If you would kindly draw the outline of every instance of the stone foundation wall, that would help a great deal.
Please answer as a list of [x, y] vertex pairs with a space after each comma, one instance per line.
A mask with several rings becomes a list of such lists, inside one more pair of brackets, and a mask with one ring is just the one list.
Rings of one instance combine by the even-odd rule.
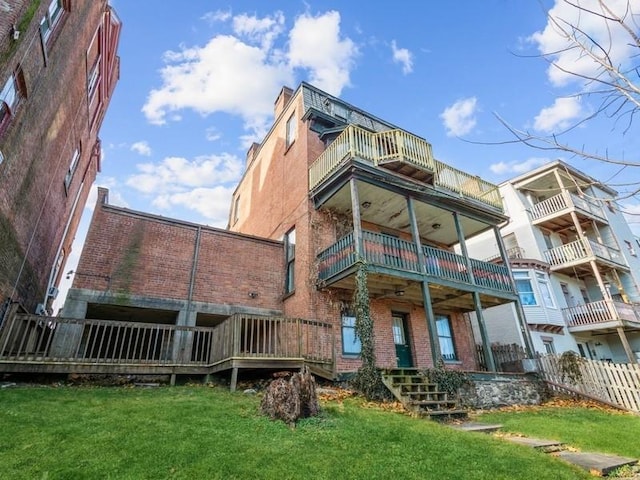
[[472, 384], [463, 386], [459, 391], [461, 403], [464, 407], [483, 409], [488, 409], [516, 405], [535, 405], [540, 404], [543, 398], [543, 385], [536, 373], [518, 374], [490, 373], [474, 373], [469, 375]]

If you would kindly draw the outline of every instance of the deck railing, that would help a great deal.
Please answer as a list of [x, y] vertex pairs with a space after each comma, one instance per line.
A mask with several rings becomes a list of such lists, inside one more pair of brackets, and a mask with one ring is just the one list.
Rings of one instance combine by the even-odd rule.
[[573, 242], [559, 246], [544, 252], [545, 258], [548, 263], [553, 266], [559, 266], [568, 263], [581, 260], [586, 260], [594, 256], [601, 259], [624, 265], [624, 260], [620, 251], [614, 248], [607, 246], [586, 238], [582, 238]]
[[327, 363], [333, 361], [333, 332], [330, 324], [299, 319], [234, 315], [215, 327], [196, 327], [103, 320], [71, 319], [20, 314], [16, 314], [9, 318], [0, 331], [0, 361], [38, 362], [73, 362], [95, 364], [137, 364], [154, 365], [207, 366], [230, 358], [300, 358]]
[[560, 193], [533, 205], [531, 212], [532, 218], [534, 221], [559, 212], [570, 207], [573, 207], [586, 213], [589, 213], [599, 218], [605, 219], [606, 218], [602, 209], [597, 203], [575, 195], [567, 191], [564, 191]]
[[610, 300], [602, 300], [567, 308], [562, 310], [565, 321], [568, 327], [595, 326], [599, 324], [621, 321], [640, 323], [640, 310], [638, 306]]
[[433, 172], [434, 185], [450, 190], [460, 195], [480, 201], [498, 209], [502, 210], [502, 201], [497, 186], [478, 177], [454, 168], [433, 158], [431, 145], [423, 139], [398, 129], [374, 133], [353, 125], [349, 125], [309, 168], [309, 187], [312, 191], [341, 166], [344, 161], [354, 158], [379, 166], [392, 161], [400, 161], [413, 165], [422, 170]]
[[[364, 259], [367, 263], [388, 267], [407, 272], [422, 273], [451, 281], [469, 284], [473, 284], [472, 278], [469, 273], [465, 257], [449, 251], [427, 246], [422, 247], [425, 260], [424, 270], [421, 267], [418, 258], [416, 245], [412, 242], [388, 235], [364, 230], [362, 234]], [[353, 244], [353, 234], [349, 233], [318, 255], [319, 269], [318, 275], [320, 280], [326, 280], [354, 265], [357, 258]], [[506, 266], [474, 259], [470, 259], [476, 285], [507, 292], [513, 292], [508, 270]]]

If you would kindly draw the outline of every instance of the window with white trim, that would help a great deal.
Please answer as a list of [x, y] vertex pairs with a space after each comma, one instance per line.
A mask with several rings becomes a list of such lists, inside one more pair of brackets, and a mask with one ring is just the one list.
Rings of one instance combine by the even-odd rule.
[[356, 317], [349, 313], [344, 313], [342, 316], [342, 353], [348, 355], [359, 355], [361, 352], [361, 343], [359, 338], [357, 337], [355, 328], [356, 324]]
[[15, 74], [11, 75], [7, 80], [0, 91], [0, 133], [4, 130], [14, 115], [21, 98], [21, 93], [19, 81], [22, 76], [22, 71], [19, 67]]
[[42, 39], [46, 43], [49, 39], [56, 25], [60, 19], [64, 10], [62, 0], [51, 0], [49, 6], [45, 15], [42, 19], [40, 23], [40, 31]]
[[285, 142], [285, 148], [289, 148], [295, 140], [296, 134], [296, 125], [297, 127], [295, 111], [289, 118], [286, 123]]
[[624, 243], [629, 252], [632, 256], [637, 256], [636, 253], [635, 249], [634, 249], [632, 244], [630, 241], [624, 240]]
[[513, 274], [516, 286], [516, 288], [523, 306], [533, 306], [537, 305], [537, 302], [529, 274], [527, 271], [514, 271]]
[[544, 304], [546, 307], [555, 308], [555, 303], [549, 287], [549, 282], [546, 273], [536, 272], [536, 278], [539, 286], [540, 294]]
[[74, 174], [79, 162], [80, 158], [80, 152], [79, 148], [76, 148], [73, 153], [69, 167], [64, 181], [65, 191], [68, 192]]
[[444, 361], [456, 361], [458, 360], [455, 347], [452, 330], [451, 321], [448, 316], [440, 315], [436, 315], [435, 319], [436, 321], [436, 328], [440, 347], [441, 355]]
[[295, 288], [295, 247], [296, 239], [295, 228], [293, 228], [285, 234], [285, 255], [286, 259], [285, 292], [287, 294], [294, 292]]

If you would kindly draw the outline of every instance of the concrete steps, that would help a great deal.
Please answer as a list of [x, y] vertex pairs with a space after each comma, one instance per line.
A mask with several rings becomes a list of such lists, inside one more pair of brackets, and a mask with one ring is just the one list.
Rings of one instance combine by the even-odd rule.
[[404, 369], [389, 369], [382, 372], [383, 382], [406, 409], [422, 416], [437, 420], [444, 420], [466, 418], [467, 414], [466, 410], [459, 408], [457, 400], [445, 392], [440, 391], [437, 384], [429, 382], [427, 378], [419, 373], [417, 369], [402, 368]]

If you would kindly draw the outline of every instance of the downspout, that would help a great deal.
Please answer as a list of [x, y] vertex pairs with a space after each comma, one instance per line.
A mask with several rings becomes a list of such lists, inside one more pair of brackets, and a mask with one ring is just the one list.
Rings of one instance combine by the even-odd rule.
[[188, 298], [187, 303], [186, 317], [187, 322], [191, 311], [193, 293], [195, 282], [196, 271], [198, 262], [199, 252], [201, 233], [201, 226], [198, 226], [196, 235], [196, 239], [195, 243], [194, 250], [192, 257], [192, 266], [189, 284]]

